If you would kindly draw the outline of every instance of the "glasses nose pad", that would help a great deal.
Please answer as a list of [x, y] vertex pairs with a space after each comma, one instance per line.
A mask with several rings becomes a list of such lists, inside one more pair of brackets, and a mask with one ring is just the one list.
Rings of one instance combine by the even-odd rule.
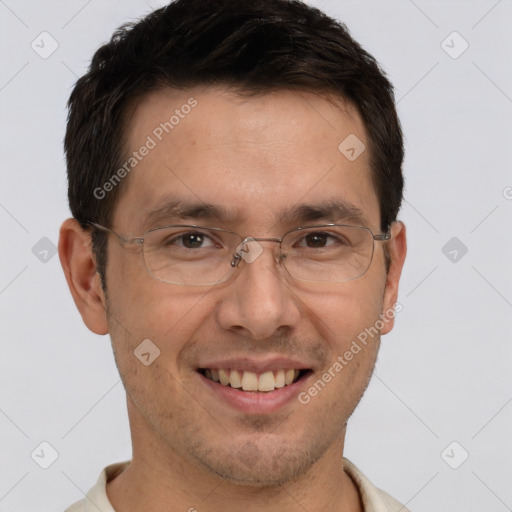
[[254, 238], [248, 237], [242, 241], [235, 250], [231, 264], [232, 267], [237, 267], [239, 264], [241, 259], [244, 259], [247, 263], [251, 263], [255, 261], [263, 252], [263, 248]]
[[231, 262], [231, 267], [238, 267], [239, 264], [241, 259], [242, 259], [240, 255], [235, 252], [233, 255], [233, 258]]

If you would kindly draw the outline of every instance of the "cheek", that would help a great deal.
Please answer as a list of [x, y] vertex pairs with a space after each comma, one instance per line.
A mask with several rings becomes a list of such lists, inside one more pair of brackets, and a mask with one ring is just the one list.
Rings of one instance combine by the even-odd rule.
[[120, 254], [118, 250], [113, 250], [109, 257], [107, 269], [107, 292], [109, 300], [109, 310], [115, 321], [133, 337], [137, 339], [156, 337], [160, 338], [180, 322], [193, 307], [193, 299], [187, 300], [183, 293], [183, 289], [159, 281], [150, 276], [145, 267], [143, 256], [140, 252], [125, 251]]
[[142, 350], [141, 343], [147, 343], [150, 352], [158, 353], [158, 363], [180, 379], [179, 373], [182, 369], [177, 366], [179, 352], [188, 344], [195, 331], [211, 317], [211, 308], [206, 297], [208, 290], [199, 293], [194, 290], [178, 287], [157, 281], [146, 274], [144, 268], [135, 273], [127, 267], [118, 269], [116, 279], [108, 291], [107, 307], [109, 316], [110, 333], [117, 362], [119, 369], [131, 374], [140, 363], [135, 356]]
[[[317, 291], [313, 294], [304, 298], [303, 302], [309, 312], [310, 319], [324, 339], [336, 353], [344, 351], [346, 346], [361, 333], [375, 325], [382, 311], [384, 284], [380, 283], [370, 274], [359, 280], [341, 284], [333, 288], [325, 288], [323, 292]], [[383, 281], [382, 276], [376, 276], [379, 280]]]
[[[140, 286], [133, 288], [137, 293], [128, 288], [118, 289], [116, 295], [111, 298], [115, 307], [110, 308], [109, 323], [115, 361], [127, 392], [139, 411], [144, 411], [143, 415], [149, 417], [157, 414], [163, 418], [170, 412], [169, 404], [173, 404], [172, 411], [181, 404], [185, 404], [191, 397], [183, 390], [192, 388], [189, 382], [191, 378], [190, 367], [182, 364], [180, 354], [188, 345], [198, 325], [205, 321], [204, 308], [199, 307], [201, 297], [172, 293], [172, 286], [162, 284], [167, 293], [161, 294], [159, 282], [145, 290]], [[157, 422], [156, 416], [152, 419]]]
[[308, 414], [318, 418], [327, 416], [348, 419], [359, 402], [371, 378], [380, 345], [380, 332], [375, 326], [381, 312], [382, 302], [381, 293], [369, 293], [364, 284], [359, 283], [350, 287], [350, 293], [337, 293], [325, 294], [311, 305], [311, 317], [317, 319], [315, 325], [317, 331], [329, 347], [330, 357], [325, 367], [318, 371], [315, 379], [299, 398], [300, 403], [307, 405]]

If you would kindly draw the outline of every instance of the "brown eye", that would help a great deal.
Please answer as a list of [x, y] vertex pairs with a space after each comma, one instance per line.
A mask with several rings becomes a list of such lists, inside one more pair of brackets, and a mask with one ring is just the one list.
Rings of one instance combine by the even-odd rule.
[[201, 249], [211, 247], [218, 247], [218, 244], [213, 241], [209, 235], [199, 231], [194, 231], [192, 232], [183, 232], [179, 234], [176, 233], [165, 238], [161, 243], [161, 247], [172, 248]]
[[182, 235], [180, 238], [184, 247], [192, 249], [199, 248], [201, 247], [204, 241], [205, 237], [203, 234], [199, 233], [188, 233], [190, 234]]
[[306, 236], [305, 240], [307, 247], [315, 248], [319, 248], [324, 247], [327, 243], [329, 236], [328, 234], [319, 232], [320, 233], [312, 233]]

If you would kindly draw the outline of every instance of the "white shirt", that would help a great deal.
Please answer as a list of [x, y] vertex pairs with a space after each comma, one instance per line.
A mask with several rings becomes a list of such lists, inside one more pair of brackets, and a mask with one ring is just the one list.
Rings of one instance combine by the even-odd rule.
[[[362, 500], [364, 512], [411, 512], [400, 503], [385, 492], [373, 485], [349, 460], [344, 458], [344, 468], [347, 473], [355, 483]], [[115, 512], [106, 494], [106, 483], [114, 478], [122, 472], [130, 462], [124, 462], [111, 465], [105, 468], [100, 475], [98, 480], [88, 493], [86, 497], [67, 508], [65, 512]]]

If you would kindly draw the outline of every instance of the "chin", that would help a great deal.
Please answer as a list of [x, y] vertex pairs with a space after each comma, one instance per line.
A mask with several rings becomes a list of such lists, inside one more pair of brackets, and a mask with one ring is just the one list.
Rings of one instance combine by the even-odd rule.
[[237, 444], [232, 444], [223, 456], [216, 450], [194, 454], [196, 459], [208, 471], [217, 475], [233, 484], [261, 489], [277, 487], [293, 481], [306, 474], [311, 467], [320, 459], [327, 449], [327, 445], [308, 446], [311, 440], [297, 442], [294, 446], [284, 445], [283, 440], [279, 439], [273, 446], [263, 442], [266, 436], [262, 436], [259, 441], [248, 441]]

